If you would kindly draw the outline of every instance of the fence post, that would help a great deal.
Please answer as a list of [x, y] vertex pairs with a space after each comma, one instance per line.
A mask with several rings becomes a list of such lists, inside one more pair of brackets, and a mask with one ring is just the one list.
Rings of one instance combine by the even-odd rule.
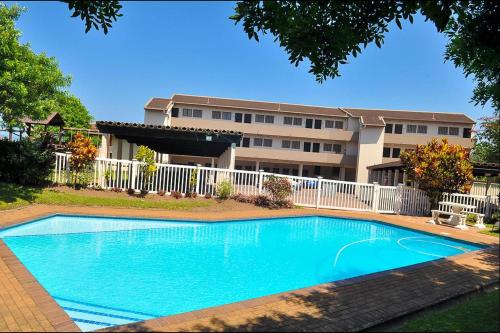
[[400, 184], [397, 185], [396, 192], [396, 196], [395, 201], [396, 199], [395, 210], [395, 214], [400, 215], [402, 206], [403, 206], [403, 189], [404, 185], [400, 183]]
[[321, 194], [322, 184], [322, 176], [318, 176], [317, 188], [316, 199], [316, 209], [318, 209], [320, 205]]
[[372, 211], [374, 212], [378, 212], [379, 203], [380, 195], [380, 188], [378, 183], [376, 182], [373, 183], [374, 187], [372, 202]]
[[132, 162], [132, 168], [130, 184], [132, 189], [136, 190], [136, 185], [137, 169], [138, 161], [135, 159], [133, 159]]
[[262, 193], [263, 174], [264, 170], [260, 169], [259, 172], [259, 176], [258, 185], [259, 195], [263, 194]]
[[490, 216], [491, 218], [491, 212], [492, 208], [491, 201], [491, 195], [486, 195], [485, 210], [485, 217], [489, 218]]
[[65, 155], [66, 169], [66, 183], [70, 183], [71, 182], [70, 177], [70, 158], [71, 154], [67, 154]]
[[196, 190], [195, 188], [196, 194], [199, 194], [200, 190], [200, 170], [201, 164], [197, 164], [196, 167]]

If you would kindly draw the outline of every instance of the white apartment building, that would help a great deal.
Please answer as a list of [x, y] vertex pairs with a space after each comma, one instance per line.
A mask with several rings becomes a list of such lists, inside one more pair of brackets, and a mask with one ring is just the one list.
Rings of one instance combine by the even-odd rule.
[[[269, 102], [174, 94], [171, 98], [152, 98], [145, 104], [144, 125], [166, 126], [170, 128], [242, 132], [241, 140], [234, 148], [234, 164], [223, 163], [216, 157], [191, 156], [183, 154], [158, 154], [159, 161], [168, 163], [226, 167], [248, 170], [261, 170], [276, 173], [333, 179], [362, 182], [368, 182], [368, 166], [399, 160], [399, 153], [407, 149], [414, 149], [417, 144], [425, 144], [433, 138], [447, 138], [451, 144], [458, 144], [470, 149], [474, 145], [471, 136], [475, 121], [461, 113], [448, 113], [326, 107]], [[139, 143], [115, 137], [113, 133], [107, 132], [99, 156], [123, 159], [132, 159]]]

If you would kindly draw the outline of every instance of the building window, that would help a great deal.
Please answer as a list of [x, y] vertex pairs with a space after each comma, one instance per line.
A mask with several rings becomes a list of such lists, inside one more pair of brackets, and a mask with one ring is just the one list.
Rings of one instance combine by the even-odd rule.
[[243, 118], [243, 114], [241, 113], [235, 113], [235, 122], [240, 123], [242, 123]]
[[438, 135], [448, 135], [448, 127], [438, 127]]
[[306, 122], [305, 127], [308, 128], [312, 128], [313, 126], [313, 119], [306, 119]]
[[417, 133], [417, 126], [415, 125], [407, 125], [407, 129], [406, 132], [409, 133]]
[[291, 143], [290, 140], [282, 140], [282, 144], [281, 147], [284, 148], [289, 149], [291, 147]]
[[344, 122], [342, 121], [335, 121], [335, 128], [338, 129], [343, 129], [344, 127]]
[[263, 146], [266, 147], [272, 147], [272, 139], [264, 139], [263, 142]]
[[293, 125], [293, 117], [284, 117], [284, 125]]
[[383, 150], [383, 157], [385, 158], [389, 158], [390, 156], [391, 150], [392, 149], [388, 147], [384, 147]]
[[290, 171], [291, 170], [287, 168], [283, 168], [283, 174], [285, 175], [289, 175]]
[[455, 127], [450, 127], [449, 130], [449, 135], [456, 136], [460, 135], [459, 134], [459, 128]]
[[321, 171], [321, 167], [319, 166], [314, 166], [314, 174], [316, 175], [320, 175]]
[[280, 170], [279, 168], [273, 168], [272, 171], [273, 173], [278, 174], [279, 174]]
[[337, 121], [329, 120], [325, 120], [325, 128], [332, 128], [339, 129], [343, 129], [343, 125], [344, 125], [343, 121]]
[[212, 119], [221, 119], [221, 112], [219, 111], [212, 111]]
[[257, 114], [259, 115], [255, 115], [255, 122], [271, 124], [275, 123], [274, 122], [274, 116], [265, 115], [261, 115]]
[[325, 128], [334, 128], [335, 124], [336, 123], [332, 120], [325, 120]]
[[403, 132], [403, 125], [401, 124], [395, 124], [394, 127], [394, 133], [397, 134], [402, 134]]
[[244, 137], [242, 140], [242, 146], [245, 147], [249, 147], [250, 145], [250, 138]]
[[294, 117], [293, 120], [293, 125], [296, 126], [302, 126], [302, 118], [300, 118]]
[[291, 144], [291, 148], [294, 149], [300, 149], [300, 141], [292, 141]]
[[182, 113], [183, 117], [189, 117], [202, 118], [202, 110], [198, 109], [194, 109], [184, 108]]
[[401, 152], [400, 148], [393, 148], [392, 151], [392, 157], [395, 158], [399, 158], [400, 154], [400, 150]]
[[[232, 119], [232, 115], [231, 112], [230, 112], [212, 111], [212, 119], [219, 119], [226, 120], [230, 120]], [[240, 120], [239, 122], [241, 122]], [[241, 114], [240, 115], [241, 117]], [[240, 119], [241, 121], [241, 118]]]
[[261, 147], [263, 144], [263, 139], [261, 138], [254, 138], [253, 143], [254, 147], [255, 146]]
[[314, 123], [314, 128], [317, 129], [321, 129], [322, 125], [321, 127], [322, 123], [322, 120], [318, 119], [316, 119]]
[[427, 125], [418, 125], [417, 129], [417, 133], [422, 134], [427, 134]]
[[323, 146], [323, 151], [331, 152], [333, 149], [333, 144], [326, 144], [326, 142]]
[[245, 114], [244, 117], [244, 123], [251, 123], [252, 121], [252, 114]]
[[333, 152], [339, 154], [341, 153], [342, 147], [340, 144], [333, 144]]
[[471, 129], [469, 128], [464, 128], [463, 131], [463, 138], [471, 138]]
[[393, 124], [386, 124], [385, 129], [385, 133], [392, 133], [393, 131]]
[[176, 117], [176, 119], [179, 115], [179, 109], [177, 108], [172, 108], [171, 113], [172, 117]]
[[306, 152], [310, 152], [311, 150], [311, 142], [304, 142], [303, 147], [303, 151]]
[[313, 152], [319, 153], [320, 151], [320, 143], [313, 143]]

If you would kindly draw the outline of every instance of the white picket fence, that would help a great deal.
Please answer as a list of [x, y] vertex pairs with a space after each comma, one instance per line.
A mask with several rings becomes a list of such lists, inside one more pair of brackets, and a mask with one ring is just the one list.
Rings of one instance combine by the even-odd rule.
[[[423, 191], [405, 186], [381, 186], [377, 184], [361, 183], [295, 176], [283, 175], [257, 171], [232, 170], [198, 166], [191, 166], [156, 163], [157, 170], [147, 182], [140, 168], [141, 163], [136, 161], [98, 158], [92, 167], [87, 171], [89, 186], [107, 189], [117, 188], [124, 190], [130, 189], [141, 190], [146, 183], [148, 191], [155, 193], [162, 190], [168, 193], [176, 191], [184, 194], [193, 191], [202, 196], [208, 193], [215, 196], [217, 184], [224, 180], [229, 180], [233, 187], [233, 192], [248, 195], [264, 194], [263, 184], [270, 176], [285, 177], [292, 183], [293, 192], [290, 198], [295, 205], [307, 207], [388, 213], [421, 216], [430, 214], [430, 206], [428, 198]], [[69, 154], [57, 153], [53, 179], [54, 183], [67, 183], [70, 179]]]
[[[453, 194], [445, 193], [443, 195], [442, 201], [446, 202], [450, 202], [467, 205], [473, 206], [477, 207], [474, 210], [475, 212], [485, 214], [486, 217], [490, 217], [494, 212], [500, 211], [500, 207], [499, 203], [498, 196], [494, 196], [488, 195], [489, 196], [474, 195], [454, 193]], [[439, 210], [446, 210], [446, 206], [440, 205]]]
[[489, 195], [492, 197], [498, 197], [498, 196], [500, 192], [500, 184], [496, 183], [492, 183], [487, 186], [487, 184], [483, 182], [474, 182], [470, 191], [470, 195], [481, 196], [485, 196]]

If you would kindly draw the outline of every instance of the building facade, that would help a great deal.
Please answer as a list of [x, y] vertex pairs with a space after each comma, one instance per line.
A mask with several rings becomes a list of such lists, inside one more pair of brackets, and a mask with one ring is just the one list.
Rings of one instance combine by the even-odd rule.
[[[262, 170], [275, 173], [313, 177], [320, 176], [330, 179], [363, 182], [369, 182], [369, 166], [398, 160], [401, 152], [407, 149], [414, 149], [417, 144], [425, 144], [433, 138], [447, 138], [450, 143], [458, 144], [470, 149], [473, 145], [472, 136], [474, 121], [463, 113], [446, 113], [325, 107], [209, 97], [176, 94], [169, 98], [152, 98], [145, 104], [144, 123], [150, 125], [237, 131], [244, 133], [241, 141], [235, 148], [235, 169]], [[103, 141], [100, 156], [122, 159], [133, 159], [137, 146], [109, 135]], [[206, 166], [218, 166], [218, 159], [195, 156], [158, 154], [158, 162], [178, 164], [200, 164]]]

